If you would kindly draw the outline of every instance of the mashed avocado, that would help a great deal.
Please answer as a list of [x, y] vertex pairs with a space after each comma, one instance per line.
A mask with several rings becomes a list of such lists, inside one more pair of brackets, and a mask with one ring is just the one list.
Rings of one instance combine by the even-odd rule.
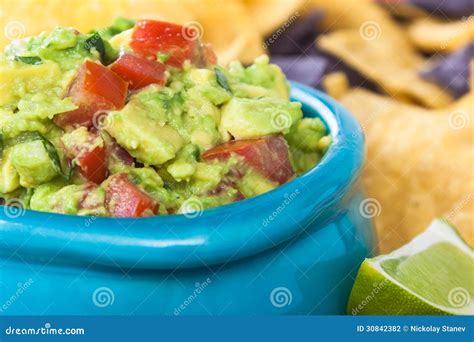
[[212, 48], [198, 39], [190, 40], [182, 36], [182, 26], [149, 20], [135, 22], [121, 18], [110, 27], [84, 34], [70, 28], [57, 28], [51, 32], [13, 42], [0, 57], [0, 128], [1, 132], [0, 196], [7, 205], [12, 199], [33, 210], [79, 215], [134, 217], [183, 213], [218, 206], [252, 197], [271, 190], [313, 167], [321, 158], [332, 141], [320, 119], [303, 118], [300, 103], [289, 101], [289, 86], [282, 71], [264, 56], [257, 58], [252, 66], [244, 66], [238, 62], [231, 62], [227, 67], [219, 66]]

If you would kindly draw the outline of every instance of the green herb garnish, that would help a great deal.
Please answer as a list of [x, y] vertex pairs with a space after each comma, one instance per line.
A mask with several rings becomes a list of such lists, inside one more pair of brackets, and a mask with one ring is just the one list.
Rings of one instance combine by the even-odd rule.
[[223, 88], [229, 92], [233, 92], [232, 91], [229, 85], [227, 77], [221, 69], [217, 67], [214, 68], [214, 69], [216, 76], [216, 80], [219, 85]]
[[106, 65], [110, 64], [118, 58], [118, 51], [113, 48], [108, 41], [103, 39], [101, 35], [97, 32], [94, 32], [89, 38], [85, 40], [84, 45], [85, 49], [90, 52], [93, 47], [99, 54], [102, 64]]
[[99, 53], [101, 60], [105, 58], [106, 52], [105, 45], [103, 40], [99, 33], [95, 32], [89, 38], [85, 40], [84, 44], [84, 48], [88, 51], [91, 51], [92, 48], [95, 48], [98, 53]]
[[43, 64], [43, 62], [40, 57], [34, 56], [15, 56], [14, 59], [16, 61], [31, 65], [38, 65]]

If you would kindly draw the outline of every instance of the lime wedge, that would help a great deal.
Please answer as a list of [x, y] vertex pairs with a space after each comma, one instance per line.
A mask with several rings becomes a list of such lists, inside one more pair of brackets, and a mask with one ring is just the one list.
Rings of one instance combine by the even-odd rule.
[[347, 309], [347, 314], [358, 315], [434, 315], [438, 314], [457, 315], [474, 315], [474, 252], [465, 242], [453, 227], [443, 220], [438, 219], [433, 221], [429, 228], [406, 245], [388, 254], [365, 260], [361, 266], [351, 293]]

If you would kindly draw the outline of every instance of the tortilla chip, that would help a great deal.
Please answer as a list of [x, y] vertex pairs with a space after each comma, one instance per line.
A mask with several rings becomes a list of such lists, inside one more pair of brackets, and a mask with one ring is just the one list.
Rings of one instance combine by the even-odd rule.
[[445, 106], [451, 102], [451, 97], [436, 85], [422, 79], [418, 74], [418, 70], [422, 68], [425, 61], [403, 40], [399, 39], [392, 29], [385, 31], [374, 22], [367, 22], [374, 27], [364, 27], [364, 23], [358, 30], [340, 30], [321, 37], [318, 42], [320, 48], [329, 53], [336, 56], [374, 82], [384, 91], [395, 98], [405, 101], [424, 105], [431, 108], [437, 108]]
[[426, 69], [421, 71], [420, 75], [425, 79], [436, 83], [447, 91], [457, 99], [469, 91], [470, 71], [470, 65], [474, 59], [474, 42], [446, 56], [442, 56], [433, 58], [433, 62], [428, 65]]
[[81, 32], [87, 32], [92, 29], [110, 25], [116, 16], [121, 16], [134, 19], [140, 19], [144, 18], [164, 20], [183, 23], [193, 20], [192, 14], [181, 4], [167, 0], [157, 0], [153, 1], [145, 0], [18, 0], [14, 1], [8, 0], [0, 0], [0, 26], [1, 32], [10, 34], [0, 34], [0, 48], [3, 49], [11, 40], [33, 35], [50, 30], [59, 25], [78, 28]]
[[411, 20], [419, 18], [426, 17], [426, 13], [423, 9], [416, 6], [407, 1], [394, 2], [393, 0], [378, 0], [378, 3], [383, 6], [385, 10], [389, 11], [391, 15], [399, 19], [404, 20]]
[[204, 41], [211, 43], [219, 58], [220, 63], [225, 64], [233, 60], [237, 59], [245, 63], [249, 63], [253, 62], [254, 58], [264, 53], [263, 46], [263, 39], [254, 22], [250, 17], [246, 7], [238, 0], [182, 0], [181, 2], [186, 8], [192, 12], [197, 22], [202, 25]]
[[380, 202], [381, 212], [375, 219], [379, 235], [381, 252], [385, 253], [399, 247], [424, 230], [434, 217], [441, 216], [454, 223], [469, 244], [474, 245], [473, 227], [474, 217], [474, 179], [472, 175], [474, 164], [474, 151], [472, 144], [474, 116], [473, 111], [474, 96], [471, 92], [448, 108], [434, 111], [402, 103], [385, 96], [378, 95], [362, 89], [353, 89], [340, 100], [359, 120], [366, 134], [368, 150], [368, 157], [362, 179], [369, 196]]
[[473, 40], [474, 36], [474, 17], [470, 17], [466, 19], [453, 22], [449, 22], [428, 18], [420, 19], [416, 21], [408, 27], [408, 34], [411, 41], [420, 49], [426, 52], [431, 53], [439, 52], [444, 53], [452, 52], [463, 46]]
[[[263, 35], [267, 35], [273, 32], [286, 23], [295, 21], [301, 14], [299, 10], [305, 3], [307, 1], [297, 0], [244, 0], [244, 2], [247, 6], [250, 14], [253, 20], [256, 24], [259, 30]], [[270, 11], [272, 15], [268, 15]]]
[[393, 30], [395, 35], [399, 30], [395, 22], [391, 19], [389, 14], [380, 6], [370, 0], [311, 0], [306, 2], [311, 5], [313, 9], [322, 10], [325, 14], [320, 26], [320, 28], [326, 31], [333, 31], [339, 29], [359, 29], [361, 25], [367, 22], [375, 22], [382, 27], [384, 31]]
[[349, 80], [344, 72], [334, 72], [325, 76], [322, 81], [323, 87], [327, 94], [337, 99], [338, 99], [349, 90]]

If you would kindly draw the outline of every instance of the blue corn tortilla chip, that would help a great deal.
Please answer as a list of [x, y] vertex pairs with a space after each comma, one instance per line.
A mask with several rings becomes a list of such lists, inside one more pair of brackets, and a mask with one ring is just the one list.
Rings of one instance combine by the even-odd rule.
[[448, 91], [453, 97], [458, 98], [465, 94], [469, 91], [470, 68], [469, 65], [474, 58], [474, 43], [472, 43], [459, 50], [447, 56], [443, 56], [428, 69], [420, 71], [420, 75], [424, 78], [437, 84]]
[[316, 27], [324, 15], [321, 11], [314, 11], [303, 17], [301, 17], [284, 30], [274, 32], [274, 33], [266, 38], [264, 45], [268, 50], [271, 55], [297, 55], [309, 50], [314, 44], [318, 34]]
[[443, 17], [456, 18], [468, 17], [474, 14], [474, 0], [409, 0], [408, 2], [424, 10], [430, 14], [432, 14]]
[[313, 11], [306, 15], [299, 18], [284, 30], [278, 31], [267, 37], [264, 45], [268, 50], [271, 57], [271, 62], [280, 66], [288, 79], [296, 81], [323, 90], [322, 80], [326, 74], [341, 71], [345, 73], [351, 87], [358, 86], [364, 87], [377, 92], [377, 87], [365, 77], [338, 59], [318, 49], [315, 43], [318, 35], [322, 33], [318, 31], [317, 26], [325, 14], [321, 11]]
[[276, 64], [280, 67], [287, 77], [289, 79], [314, 87], [318, 87], [324, 74], [328, 67], [328, 60], [322, 57], [315, 55], [302, 56], [294, 55], [285, 55], [271, 57], [271, 62]]
[[314, 48], [309, 55], [283, 55], [271, 56], [271, 62], [278, 65], [289, 79], [323, 90], [322, 81], [325, 75], [335, 72], [341, 71], [345, 73], [351, 87], [363, 87], [377, 92], [377, 86], [372, 82], [368, 80], [362, 75], [336, 58], [322, 52], [318, 51]]

